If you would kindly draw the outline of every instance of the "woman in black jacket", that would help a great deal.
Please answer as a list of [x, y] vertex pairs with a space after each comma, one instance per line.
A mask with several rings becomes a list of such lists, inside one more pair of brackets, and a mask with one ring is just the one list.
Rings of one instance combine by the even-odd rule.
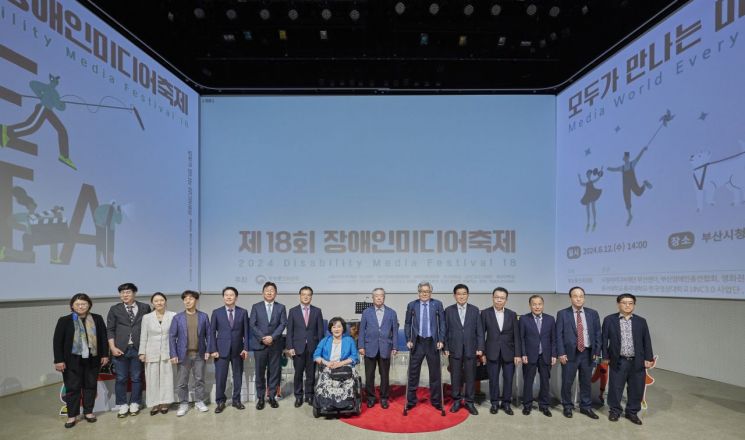
[[71, 314], [63, 316], [59, 319], [55, 329], [53, 341], [54, 359], [54, 369], [62, 373], [66, 392], [64, 398], [67, 407], [68, 418], [64, 428], [72, 428], [76, 424], [80, 409], [81, 391], [82, 397], [83, 413], [86, 421], [92, 423], [97, 420], [93, 412], [97, 386], [97, 377], [101, 366], [106, 365], [109, 360], [109, 352], [105, 322], [101, 316], [90, 312], [92, 302], [89, 296], [84, 293], [78, 293], [73, 296], [70, 301]]

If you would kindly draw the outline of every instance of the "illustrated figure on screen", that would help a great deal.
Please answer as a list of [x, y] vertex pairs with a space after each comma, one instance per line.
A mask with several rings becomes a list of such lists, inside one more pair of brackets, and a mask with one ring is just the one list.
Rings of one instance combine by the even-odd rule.
[[[603, 168], [599, 169], [595, 168], [592, 170], [588, 169], [586, 173], [587, 178], [587, 182], [583, 182], [580, 174], [578, 174], [579, 184], [585, 187], [585, 193], [579, 202], [586, 207], [586, 215], [587, 219], [585, 231], [590, 231], [590, 224], [591, 212], [592, 214], [592, 231], [594, 231], [596, 227], [596, 202], [599, 198], [602, 192], [602, 190], [593, 186], [603, 175]], [[593, 180], [593, 176], [597, 177]]]
[[[117, 268], [114, 263], [115, 239], [115, 227], [122, 222], [122, 214], [121, 205], [117, 204], [113, 199], [110, 204], [104, 204], [100, 205], [95, 209], [93, 214], [96, 231], [96, 266], [103, 267]], [[101, 262], [103, 257], [105, 257], [105, 262]]]
[[632, 192], [637, 196], [641, 196], [647, 189], [652, 189], [652, 184], [645, 179], [640, 187], [636, 177], [635, 168], [643, 154], [649, 147], [644, 146], [634, 160], [630, 160], [630, 152], [624, 152], [623, 161], [625, 162], [621, 165], [616, 167], [607, 167], [608, 171], [621, 172], [622, 176], [623, 194], [625, 205], [628, 215], [626, 226], [629, 226], [633, 218], [631, 208], [632, 208], [631, 197]]
[[[711, 206], [715, 205], [715, 192], [722, 188], [733, 195], [732, 206], [745, 203], [743, 195], [743, 187], [745, 187], [745, 151], [712, 160], [711, 151], [702, 151], [690, 156], [689, 160], [697, 190], [697, 211], [701, 211], [707, 202]], [[740, 140], [740, 144], [745, 150], [745, 144]]]
[[48, 83], [33, 80], [29, 84], [31, 89], [39, 100], [30, 116], [22, 122], [12, 125], [0, 125], [1, 133], [0, 144], [3, 148], [13, 139], [28, 136], [39, 130], [46, 120], [58, 134], [59, 161], [77, 171], [76, 165], [69, 159], [69, 144], [67, 130], [53, 110], [65, 111], [67, 105], [60, 99], [60, 95], [56, 89], [61, 77], [50, 74]]

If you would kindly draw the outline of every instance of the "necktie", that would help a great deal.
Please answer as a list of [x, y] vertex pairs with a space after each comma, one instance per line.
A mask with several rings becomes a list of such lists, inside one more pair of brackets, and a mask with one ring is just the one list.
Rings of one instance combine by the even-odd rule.
[[577, 350], [582, 353], [585, 349], [584, 332], [584, 327], [582, 319], [581, 311], [578, 310], [577, 312]]
[[272, 303], [268, 303], [266, 306], [267, 313], [268, 317], [268, 321], [270, 322], [272, 317]]
[[426, 338], [430, 337], [429, 318], [428, 306], [428, 302], [427, 302], [423, 304], [424, 307], [422, 319], [422, 337]]
[[383, 308], [376, 308], [376, 316], [377, 322], [379, 327], [382, 327], [382, 323], [384, 315], [384, 311]]
[[309, 309], [308, 307], [304, 307], [304, 319], [306, 327], [308, 326], [309, 322]]
[[459, 307], [458, 308], [461, 325], [464, 326], [465, 322], [465, 308]]
[[228, 309], [228, 316], [229, 324], [232, 329], [234, 322], [234, 320], [233, 309]]
[[135, 317], [133, 311], [133, 306], [131, 305], [127, 305], [126, 307], [129, 318], [131, 323], [133, 323], [135, 319]]
[[[539, 315], [535, 317], [535, 320], [539, 335], [540, 335], [542, 326], [542, 317]], [[542, 344], [539, 338], [539, 355], [542, 354]]]

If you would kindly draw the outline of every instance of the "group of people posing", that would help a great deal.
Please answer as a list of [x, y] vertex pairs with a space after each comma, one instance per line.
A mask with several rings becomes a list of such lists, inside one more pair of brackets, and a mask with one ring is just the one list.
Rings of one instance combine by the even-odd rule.
[[[200, 294], [189, 289], [180, 295], [185, 309], [179, 313], [166, 310], [167, 298], [162, 292], [152, 294], [150, 305], [136, 300], [137, 286], [128, 282], [118, 287], [121, 302], [111, 307], [105, 323], [101, 316], [90, 312], [93, 301], [82, 292], [70, 299], [71, 314], [59, 318], [54, 335], [54, 367], [63, 374], [68, 415], [66, 429], [77, 424], [82, 399], [83, 421], [96, 422], [93, 412], [98, 371], [112, 359], [116, 375], [115, 395], [119, 418], [138, 415], [143, 406], [141, 376], [144, 367], [147, 384], [146, 403], [151, 415], [166, 414], [174, 401], [178, 401], [177, 417], [188, 413], [190, 399], [198, 411], [206, 412], [204, 377], [207, 360], [214, 359], [216, 388], [215, 413], [225, 412], [228, 371], [232, 370], [233, 388], [230, 405], [239, 410], [246, 409], [241, 400], [244, 361], [252, 350], [255, 357], [256, 410], [279, 406], [276, 398], [283, 352], [292, 358], [294, 369], [294, 404], [296, 408], [350, 391], [334, 389], [330, 378], [344, 371], [356, 377], [354, 366], [364, 359], [366, 405], [389, 408], [391, 359], [397, 354], [400, 322], [396, 311], [385, 305], [385, 290], [377, 287], [372, 293], [372, 305], [362, 312], [357, 341], [348, 335], [345, 320], [339, 317], [331, 318], [325, 327], [321, 309], [312, 305], [313, 289], [306, 285], [299, 290], [299, 304], [288, 310], [276, 300], [278, 286], [268, 281], [262, 288], [263, 299], [252, 306], [250, 311], [236, 305], [238, 292], [233, 286], [222, 289], [223, 306], [213, 310], [211, 317], [196, 308]], [[537, 372], [540, 377], [538, 411], [550, 418], [549, 381], [552, 367], [558, 362], [562, 365], [561, 403], [564, 417], [572, 418], [574, 405], [570, 394], [578, 371], [581, 413], [593, 419], [598, 419], [591, 406], [591, 377], [597, 361], [609, 365], [608, 399], [610, 421], [617, 421], [622, 414], [636, 425], [642, 423], [638, 416], [644, 391], [645, 368], [652, 366], [653, 355], [647, 321], [633, 313], [637, 298], [628, 292], [617, 296], [618, 311], [606, 316], [601, 326], [598, 312], [584, 306], [586, 292], [579, 286], [569, 290], [571, 305], [554, 316], [544, 314], [544, 300], [539, 294], [529, 297], [530, 312], [520, 316], [506, 307], [509, 292], [500, 286], [492, 291], [493, 306], [480, 310], [469, 302], [469, 288], [463, 283], [453, 287], [454, 304], [444, 308], [442, 302], [432, 298], [433, 286], [425, 281], [417, 286], [418, 298], [407, 305], [404, 322], [405, 345], [410, 352], [405, 410], [410, 411], [419, 403], [416, 396], [422, 364], [427, 359], [431, 405], [443, 411], [440, 354], [449, 358], [452, 400], [451, 413], [464, 408], [473, 415], [479, 414], [474, 401], [477, 364], [482, 362], [488, 368], [490, 413], [514, 414], [511, 406], [514, 370], [518, 365], [523, 367], [522, 414], [529, 415], [533, 408], [533, 384]], [[624, 387], [628, 395], [625, 410], [620, 406]], [[375, 389], [376, 368], [380, 377], [379, 394]]]

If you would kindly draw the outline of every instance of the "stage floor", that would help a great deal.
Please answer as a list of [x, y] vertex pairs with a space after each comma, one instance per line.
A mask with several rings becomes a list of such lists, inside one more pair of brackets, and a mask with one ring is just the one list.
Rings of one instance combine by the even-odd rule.
[[[745, 431], [745, 388], [656, 369], [654, 369], [655, 384], [648, 389], [649, 409], [640, 413], [644, 426], [637, 426], [622, 418], [614, 423], [607, 421], [607, 405], [596, 409], [601, 419], [591, 420], [575, 411], [573, 419], [562, 417], [560, 407], [552, 407], [554, 417], [548, 418], [535, 410], [528, 416], [522, 415], [519, 407], [514, 407], [515, 416], [508, 416], [501, 411], [496, 415], [490, 415], [486, 402], [479, 407], [480, 415], [468, 417], [463, 423], [443, 431], [420, 434], [388, 434], [365, 430], [331, 419], [314, 419], [310, 406], [304, 405], [299, 409], [293, 408], [293, 397], [282, 400], [278, 409], [267, 408], [258, 412], [249, 401], [245, 410], [239, 411], [229, 407], [221, 414], [213, 414], [214, 404], [209, 404], [210, 412], [200, 413], [192, 408], [184, 417], [176, 417], [174, 409], [166, 415], [151, 416], [146, 408], [138, 416], [118, 419], [113, 412], [98, 414], [98, 422], [94, 424], [80, 422], [72, 429], [63, 429], [64, 418], [56, 415], [60, 408], [58, 384], [11, 396], [0, 398], [0, 438], [37, 438], [48, 439], [66, 437], [106, 438], [111, 440], [152, 439], [159, 440], [193, 438], [211, 439], [220, 438], [249, 438], [257, 434], [267, 438], [304, 439], [327, 438], [426, 438], [430, 439], [516, 437], [567, 439], [571, 438], [614, 439], [636, 436], [657, 440], [697, 438], [720, 439], [742, 439]], [[399, 372], [392, 372], [391, 379], [401, 377]], [[553, 374], [560, 374], [558, 367]]]

